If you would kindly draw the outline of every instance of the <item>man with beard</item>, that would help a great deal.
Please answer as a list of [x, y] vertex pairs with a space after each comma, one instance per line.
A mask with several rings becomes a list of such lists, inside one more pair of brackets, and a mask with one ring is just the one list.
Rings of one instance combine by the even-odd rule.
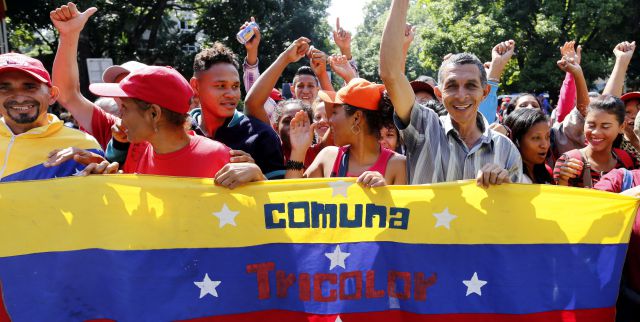
[[0, 55], [0, 124], [0, 182], [44, 179], [74, 175], [81, 173], [84, 165], [78, 162], [79, 158], [67, 161], [55, 166], [48, 166], [48, 151], [65, 148], [72, 146], [92, 152], [92, 157], [100, 159], [99, 155], [103, 154], [97, 141], [86, 133], [66, 127], [55, 115], [47, 113], [48, 106], [55, 102], [59, 94], [58, 87], [52, 86], [50, 75], [40, 61], [20, 54], [11, 53]]

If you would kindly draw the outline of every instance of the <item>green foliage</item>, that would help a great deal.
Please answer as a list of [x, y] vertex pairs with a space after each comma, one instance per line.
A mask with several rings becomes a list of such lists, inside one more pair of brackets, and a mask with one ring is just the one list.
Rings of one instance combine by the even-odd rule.
[[[78, 57], [82, 84], [87, 85], [86, 58], [109, 57], [119, 64], [133, 59], [149, 64], [173, 66], [187, 78], [191, 77], [194, 52], [186, 51], [183, 46], [197, 44], [205, 47], [215, 41], [221, 41], [232, 48], [243, 59], [244, 47], [236, 41], [235, 36], [241, 24], [254, 15], [263, 29], [263, 40], [260, 47], [261, 68], [268, 67], [290, 42], [301, 36], [309, 37], [317, 48], [324, 50], [329, 48], [329, 25], [324, 21], [330, 0], [233, 0], [78, 0], [74, 2], [82, 10], [95, 5], [99, 10], [86, 25], [80, 40]], [[42, 1], [30, 0], [7, 0], [9, 21], [8, 25], [11, 50], [32, 53], [50, 67], [57, 47], [57, 36], [49, 18], [49, 12], [59, 6], [67, 3], [67, 0]], [[188, 17], [190, 13], [194, 14], [191, 23], [193, 30], [180, 30], [178, 16]], [[290, 80], [298, 66], [293, 65], [285, 73], [285, 79]]]
[[[388, 16], [388, 10], [392, 0], [373, 0], [365, 6], [364, 20], [363, 24], [358, 27], [357, 34], [353, 40], [353, 52], [358, 64], [360, 76], [372, 81], [381, 82], [378, 73], [380, 42], [385, 23]], [[421, 59], [421, 54], [423, 46], [423, 41], [417, 36], [409, 50], [407, 58], [406, 69], [406, 73], [411, 80], [421, 75], [429, 75], [433, 73], [433, 69]], [[408, 17], [409, 22], [420, 27], [424, 26], [420, 23], [423, 14], [419, 7], [413, 6], [410, 10]]]
[[[411, 80], [417, 72], [435, 76], [444, 55], [448, 53], [465, 51], [475, 53], [482, 61], [489, 61], [491, 48], [500, 41], [511, 39], [516, 41], [516, 54], [508, 66], [502, 79], [502, 92], [546, 91], [557, 93], [564, 75], [556, 66], [556, 61], [560, 58], [559, 47], [567, 40], [577, 40], [584, 48], [582, 65], [588, 82], [608, 77], [613, 63], [612, 49], [618, 43], [625, 40], [634, 40], [640, 33], [640, 26], [637, 22], [637, 14], [640, 10], [640, 2], [633, 0], [460, 0], [419, 0], [412, 3], [408, 16], [408, 22], [418, 26], [418, 36], [411, 48], [407, 61], [407, 75]], [[382, 32], [391, 0], [373, 0], [365, 9], [365, 21], [359, 28], [354, 51], [357, 55], [362, 76], [377, 80], [378, 49]], [[628, 73], [627, 85], [631, 88], [640, 88], [640, 60], [636, 54]]]
[[[245, 52], [244, 46], [237, 41], [235, 37], [241, 25], [253, 16], [261, 27], [262, 39], [259, 50], [260, 67], [265, 70], [291, 42], [302, 36], [309, 38], [315, 47], [328, 53], [330, 28], [325, 19], [330, 0], [236, 0], [232, 1], [204, 0], [198, 12], [198, 29], [203, 31], [206, 36], [206, 43], [210, 44], [215, 41], [223, 42], [243, 59]], [[283, 78], [287, 83], [291, 81], [296, 70], [303, 64], [308, 64], [308, 60], [304, 59], [296, 64], [289, 65], [283, 74]]]

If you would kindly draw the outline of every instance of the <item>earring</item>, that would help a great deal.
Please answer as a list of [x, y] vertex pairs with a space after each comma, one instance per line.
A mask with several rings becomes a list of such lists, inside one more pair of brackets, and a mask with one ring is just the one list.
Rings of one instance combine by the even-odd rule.
[[351, 126], [351, 130], [354, 135], [358, 135], [360, 133], [361, 129], [359, 125], [355, 124]]

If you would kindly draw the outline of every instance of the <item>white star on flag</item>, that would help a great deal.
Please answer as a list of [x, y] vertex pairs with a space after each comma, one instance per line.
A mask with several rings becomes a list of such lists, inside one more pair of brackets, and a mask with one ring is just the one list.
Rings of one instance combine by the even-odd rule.
[[343, 322], [340, 317], [341, 316], [337, 316], [336, 320], [334, 321], [337, 322]]
[[346, 269], [345, 259], [350, 256], [350, 253], [342, 252], [339, 245], [337, 245], [333, 253], [325, 253], [325, 256], [330, 259], [331, 263], [330, 264], [330, 270], [331, 270], [337, 266], [339, 266], [345, 269]]
[[352, 185], [353, 183], [340, 180], [328, 183], [329, 186], [333, 189], [332, 192], [332, 197], [334, 197], [338, 195], [343, 195], [341, 196], [347, 197], [347, 191], [348, 187]]
[[228, 208], [227, 204], [223, 204], [222, 208], [219, 212], [215, 212], [212, 214], [218, 218], [219, 218], [219, 227], [221, 228], [228, 224], [231, 225], [236, 226], [235, 219], [235, 217], [240, 213], [237, 211], [232, 211]]
[[458, 217], [457, 216], [450, 213], [449, 212], [448, 208], [446, 208], [440, 213], [434, 213], [433, 215], [437, 220], [437, 221], [434, 228], [441, 227], [441, 226], [446, 228], [450, 230], [450, 225], [451, 221]]
[[487, 281], [479, 280], [478, 277], [477, 272], [475, 272], [470, 280], [463, 280], [463, 284], [467, 286], [466, 296], [470, 296], [469, 295], [474, 293], [480, 296], [482, 296], [481, 289], [483, 286], [487, 284]]
[[212, 281], [209, 277], [207, 273], [206, 273], [204, 278], [202, 282], [194, 282], [194, 284], [200, 288], [200, 299], [207, 295], [208, 294], [210, 294], [215, 297], [218, 297], [217, 289], [215, 288], [221, 284], [221, 281]]

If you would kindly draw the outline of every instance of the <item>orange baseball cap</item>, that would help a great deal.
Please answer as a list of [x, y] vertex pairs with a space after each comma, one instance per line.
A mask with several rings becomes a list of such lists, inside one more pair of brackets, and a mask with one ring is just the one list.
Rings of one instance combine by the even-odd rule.
[[362, 78], [353, 78], [347, 85], [336, 92], [326, 91], [320, 91], [319, 96], [324, 102], [335, 104], [347, 104], [356, 107], [369, 110], [378, 110], [379, 101], [381, 100], [385, 87], [381, 84], [372, 83]]

